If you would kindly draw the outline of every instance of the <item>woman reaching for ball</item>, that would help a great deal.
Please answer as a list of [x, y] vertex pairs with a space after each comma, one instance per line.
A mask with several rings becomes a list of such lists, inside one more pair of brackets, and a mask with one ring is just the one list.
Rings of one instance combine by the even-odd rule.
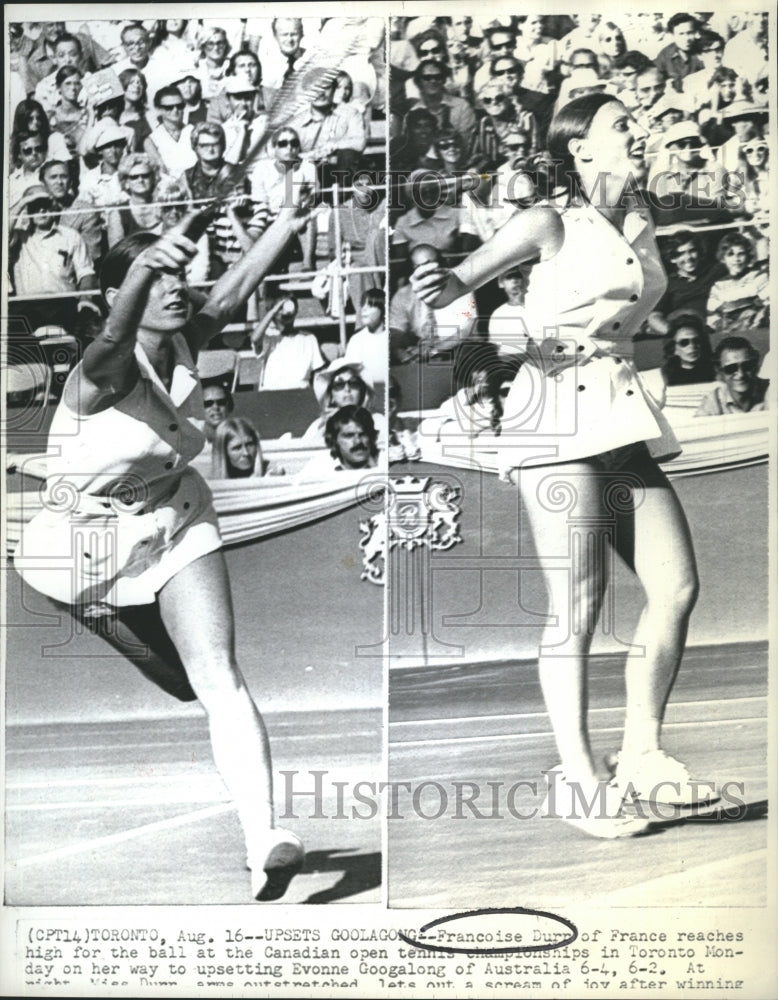
[[236, 804], [246, 841], [253, 896], [260, 901], [279, 898], [304, 861], [300, 840], [274, 825], [270, 750], [264, 725], [236, 661], [233, 612], [227, 569], [209, 489], [188, 463], [203, 449], [203, 400], [195, 365], [196, 353], [223, 328], [238, 307], [250, 296], [281, 253], [306, 223], [305, 209], [285, 209], [257, 243], [214, 284], [206, 300], [197, 306], [185, 280], [185, 269], [198, 249], [185, 232], [199, 221], [195, 215], [160, 237], [143, 231], [129, 236], [110, 249], [101, 269], [101, 287], [110, 313], [103, 333], [90, 344], [68, 380], [50, 431], [47, 486], [42, 512], [27, 525], [14, 560], [26, 583], [62, 604], [122, 652], [159, 686], [182, 700], [200, 700], [208, 716], [214, 760]]
[[[501, 478], [519, 488], [551, 603], [538, 655], [540, 680], [562, 764], [546, 772], [549, 789], [545, 810], [598, 837], [613, 838], [644, 832], [648, 820], [623, 808], [631, 797], [676, 805], [698, 802], [704, 793], [682, 763], [661, 749], [660, 734], [667, 701], [679, 667], [698, 586], [690, 532], [678, 499], [656, 460], [680, 452], [669, 425], [633, 367], [631, 341], [663, 293], [666, 282], [650, 218], [637, 190], [646, 173], [644, 157], [647, 133], [616, 98], [599, 92], [572, 100], [554, 117], [547, 143], [568, 192], [566, 203], [541, 203], [513, 217], [493, 238], [452, 271], [432, 262], [417, 268], [411, 280], [416, 293], [434, 308], [444, 306], [518, 264], [532, 263], [525, 306], [530, 337], [529, 362], [521, 368], [504, 403], [499, 454]], [[622, 558], [641, 582], [646, 599], [626, 664], [627, 704], [623, 740], [612, 780], [600, 782], [592, 755], [587, 720], [587, 660], [595, 627], [600, 617], [614, 552]], [[580, 792], [595, 809], [582, 808]]]

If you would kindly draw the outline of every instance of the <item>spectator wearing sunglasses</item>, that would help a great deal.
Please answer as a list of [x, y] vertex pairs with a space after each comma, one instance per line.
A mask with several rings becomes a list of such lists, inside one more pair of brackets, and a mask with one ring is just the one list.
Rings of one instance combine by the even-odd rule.
[[768, 211], [770, 207], [769, 166], [769, 150], [767, 142], [763, 139], [752, 139], [745, 142], [740, 148], [741, 155], [745, 164], [745, 192], [746, 196], [745, 209], [749, 214], [754, 215]]
[[768, 397], [769, 381], [758, 376], [760, 354], [746, 338], [737, 335], [723, 338], [713, 353], [719, 383], [703, 400], [695, 414], [697, 416], [729, 415], [753, 411], [763, 411], [768, 409]]
[[[508, 90], [517, 113], [528, 112], [534, 115], [538, 144], [543, 144], [552, 115], [554, 103], [553, 95], [534, 90], [524, 85], [524, 65], [513, 56], [502, 56], [491, 61], [488, 67], [488, 79], [495, 80]], [[483, 76], [483, 68], [476, 76], [475, 85], [477, 89], [482, 81], [486, 81], [487, 77]]]
[[659, 224], [671, 224], [693, 217], [698, 219], [704, 210], [706, 217], [717, 221], [723, 216], [729, 218], [726, 171], [716, 163], [698, 125], [692, 121], [680, 121], [670, 127], [663, 135], [659, 152], [648, 179], [648, 188]]
[[670, 386], [695, 384], [713, 381], [715, 373], [709, 336], [702, 316], [693, 312], [681, 312], [670, 316], [668, 323], [668, 332], [665, 339], [664, 348], [665, 360], [660, 368], [666, 385]]
[[196, 163], [197, 159], [191, 143], [193, 126], [184, 124], [184, 100], [176, 86], [166, 86], [157, 91], [154, 101], [159, 123], [146, 140], [143, 149], [159, 169], [174, 176], [179, 176]]
[[604, 79], [609, 80], [614, 73], [615, 64], [627, 51], [626, 41], [620, 28], [612, 20], [600, 25], [596, 47], [599, 65], [598, 75]]
[[[315, 163], [302, 157], [300, 136], [296, 130], [288, 126], [283, 126], [275, 133], [271, 142], [271, 157], [258, 161], [251, 175], [251, 196], [260, 213], [267, 217], [267, 225], [276, 218], [284, 205], [299, 205], [302, 196], [309, 192], [316, 194], [319, 188]], [[309, 269], [314, 265], [313, 227], [308, 227], [311, 232], [304, 233], [299, 240], [294, 241], [292, 250], [282, 255], [276, 263], [276, 270], [285, 270], [292, 259], [304, 258]]]
[[99, 161], [95, 167], [81, 173], [79, 188], [79, 199], [95, 207], [115, 205], [123, 200], [124, 196], [118, 172], [119, 165], [128, 148], [127, 136], [125, 130], [110, 118], [99, 121], [94, 128], [92, 144]]
[[692, 74], [705, 69], [703, 61], [697, 53], [697, 41], [699, 33], [699, 23], [692, 14], [684, 12], [675, 13], [667, 22], [667, 31], [673, 40], [660, 51], [655, 60], [655, 64], [669, 84], [678, 92], [682, 92], [684, 79]]
[[526, 110], [517, 110], [510, 95], [510, 91], [496, 77], [479, 87], [476, 99], [476, 107], [483, 111], [474, 140], [473, 152], [493, 162], [502, 162], [511, 155], [503, 144], [508, 136], [518, 130], [532, 136], [528, 155], [534, 152], [537, 146], [537, 127], [534, 115]]
[[215, 436], [216, 429], [222, 421], [228, 418], [234, 410], [234, 400], [230, 391], [227, 387], [217, 380], [203, 380], [203, 401], [205, 417], [204, 423], [201, 429], [206, 439], [206, 452], [212, 446]]
[[717, 252], [717, 258], [727, 270], [727, 276], [715, 282], [712, 286], [707, 305], [708, 324], [719, 333], [728, 333], [744, 332], [759, 326], [768, 325], [769, 280], [767, 275], [753, 267], [755, 254], [752, 242], [741, 233], [728, 233], [720, 240]]
[[717, 160], [727, 170], [743, 170], [743, 161], [741, 151], [744, 146], [755, 139], [761, 138], [763, 125], [768, 120], [768, 109], [743, 100], [735, 100], [721, 111], [722, 128], [727, 136], [718, 151]]
[[19, 296], [92, 289], [97, 287], [94, 265], [84, 241], [78, 233], [60, 225], [58, 208], [44, 185], [38, 183], [27, 189], [18, 207], [21, 214], [16, 220], [9, 237], [9, 257], [15, 293]]
[[454, 128], [466, 146], [472, 141], [472, 135], [476, 125], [476, 115], [469, 103], [465, 99], [446, 93], [445, 84], [450, 75], [450, 70], [445, 64], [428, 60], [421, 62], [414, 73], [413, 78], [419, 92], [419, 98], [411, 108], [423, 107], [434, 115], [438, 129]]
[[[361, 363], [347, 358], [337, 358], [326, 368], [316, 373], [313, 382], [313, 389], [321, 409], [321, 414], [310, 425], [301, 439], [311, 445], [324, 445], [326, 425], [330, 417], [344, 406], [352, 406], [369, 408], [374, 396], [374, 384]], [[372, 413], [374, 425], [378, 433], [378, 448], [385, 447], [387, 432], [386, 420], [383, 414]], [[379, 382], [385, 382], [387, 362], [386, 344], [384, 344], [383, 366]]]
[[118, 207], [109, 208], [106, 214], [106, 226], [109, 249], [126, 236], [139, 231], [161, 232], [161, 213], [158, 207], [153, 204], [153, 193], [159, 176], [159, 172], [153, 160], [145, 153], [132, 153], [125, 156], [119, 164], [118, 173], [120, 183], [125, 196], [125, 204]]
[[197, 69], [198, 76], [201, 82], [203, 99], [209, 101], [216, 97], [224, 88], [224, 78], [227, 73], [230, 44], [224, 29], [213, 25], [204, 37], [201, 46]]

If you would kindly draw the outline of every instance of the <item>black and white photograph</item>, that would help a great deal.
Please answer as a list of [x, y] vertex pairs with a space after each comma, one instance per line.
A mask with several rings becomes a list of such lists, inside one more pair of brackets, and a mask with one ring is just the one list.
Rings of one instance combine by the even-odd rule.
[[[388, 884], [391, 905], [431, 908], [522, 905], [766, 905], [767, 850], [768, 471], [770, 388], [768, 12], [734, 12], [686, 12], [504, 16], [485, 21], [459, 7], [457, 17], [393, 17], [390, 36], [390, 469], [395, 492], [398, 558], [424, 609], [409, 622], [402, 585], [388, 595], [405, 632], [390, 643], [389, 776], [414, 788], [389, 821]], [[446, 534], [419, 547], [414, 534], [442, 498], [457, 509]]]
[[317, 997], [672, 996], [771, 998], [777, 991], [775, 687], [776, 361], [771, 336], [776, 10], [713, 0], [706, 11], [622, 4], [332, 3], [5, 4], [2, 373], [2, 865], [0, 996]]
[[202, 19], [8, 21], [10, 64], [6, 365], [7, 577], [6, 770], [6, 902], [15, 905], [380, 901], [381, 818], [339, 829], [323, 818], [336, 811], [335, 799], [304, 807], [311, 771], [324, 770], [327, 786], [355, 770], [378, 781], [381, 758], [383, 589], [361, 546], [360, 519], [386, 467], [383, 186], [387, 140], [383, 18], [217, 17]]

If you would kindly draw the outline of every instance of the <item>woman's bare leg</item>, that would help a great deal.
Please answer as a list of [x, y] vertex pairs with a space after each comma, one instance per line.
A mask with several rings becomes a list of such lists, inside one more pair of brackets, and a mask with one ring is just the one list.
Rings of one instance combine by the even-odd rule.
[[549, 596], [549, 621], [544, 630], [539, 653], [539, 678], [566, 777], [587, 784], [596, 779], [588, 732], [587, 658], [608, 578], [608, 545], [603, 530], [601, 477], [592, 464], [581, 462], [520, 470], [521, 502], [528, 515], [535, 547]]
[[[233, 611], [226, 565], [222, 551], [218, 551], [202, 557], [183, 569], [160, 591], [159, 600], [163, 620], [185, 666], [191, 684], [208, 715], [214, 757], [218, 768], [237, 806], [247, 845], [249, 865], [257, 877], [263, 869], [281, 867], [278, 856], [268, 865], [269, 847], [274, 842], [270, 832], [274, 825], [271, 758], [266, 730], [235, 660]], [[302, 848], [287, 852], [299, 868], [302, 862]]]
[[665, 486], [649, 486], [637, 497], [631, 527], [621, 537], [619, 547], [621, 553], [634, 570], [645, 592], [646, 603], [642, 611], [626, 666], [627, 704], [622, 754], [633, 756], [660, 748], [660, 733], [667, 702], [683, 654], [690, 616], [698, 594], [698, 579], [690, 531], [682, 508], [672, 487], [667, 482]]

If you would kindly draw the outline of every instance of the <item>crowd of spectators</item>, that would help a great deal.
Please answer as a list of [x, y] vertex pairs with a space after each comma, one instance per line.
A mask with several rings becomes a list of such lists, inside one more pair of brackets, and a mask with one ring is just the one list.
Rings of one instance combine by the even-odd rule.
[[[386, 230], [380, 186], [385, 171], [387, 95], [384, 19], [349, 19], [358, 41], [344, 49], [343, 24], [334, 18], [275, 18], [15, 23], [10, 24], [11, 163], [7, 186], [10, 211], [9, 267], [11, 312], [25, 317], [29, 330], [54, 322], [83, 343], [99, 329], [105, 315], [95, 289], [105, 252], [126, 235], [142, 230], [160, 234], [180, 223], [188, 212], [217, 198], [218, 208], [187, 271], [190, 285], [206, 285], [217, 279], [269, 226], [285, 204], [298, 204], [304, 197], [318, 206], [314, 219], [274, 265], [275, 280], [244, 316], [246, 335], [229, 346], [258, 347], [265, 388], [312, 385], [313, 374], [344, 348], [344, 337], [363, 329], [371, 334], [348, 346], [349, 354], [374, 368], [382, 332], [364, 310], [383, 305]], [[309, 296], [312, 273], [326, 270], [336, 256], [363, 272], [348, 276], [340, 302], [347, 324], [342, 327]], [[333, 209], [333, 182], [340, 185], [339, 208]], [[292, 375], [286, 369], [286, 354], [295, 355]], [[331, 52], [334, 65], [329, 68], [319, 52]]]
[[[493, 344], [502, 378], [522, 362], [523, 295], [532, 277], [531, 265], [512, 270], [478, 291], [475, 302], [460, 300], [437, 312], [416, 299], [407, 279], [417, 265], [434, 258], [451, 267], [497, 232], [515, 212], [558, 195], [554, 165], [544, 146], [554, 112], [575, 97], [598, 91], [614, 94], [646, 129], [648, 174], [639, 184], [657, 227], [669, 287], [640, 336], [665, 338], [664, 372], [671, 384], [711, 381], [719, 374], [712, 351], [723, 338], [768, 328], [769, 127], [768, 86], [768, 13], [726, 11], [714, 14], [675, 12], [671, 17], [625, 10], [613, 22], [598, 14], [508, 16], [479, 22], [477, 16], [395, 18], [392, 22], [390, 148], [392, 175], [389, 330], [392, 366], [399, 377], [404, 363], [467, 348], [472, 339]], [[451, 405], [469, 412], [476, 426], [498, 424], [499, 395], [481, 381], [463, 383]]]

